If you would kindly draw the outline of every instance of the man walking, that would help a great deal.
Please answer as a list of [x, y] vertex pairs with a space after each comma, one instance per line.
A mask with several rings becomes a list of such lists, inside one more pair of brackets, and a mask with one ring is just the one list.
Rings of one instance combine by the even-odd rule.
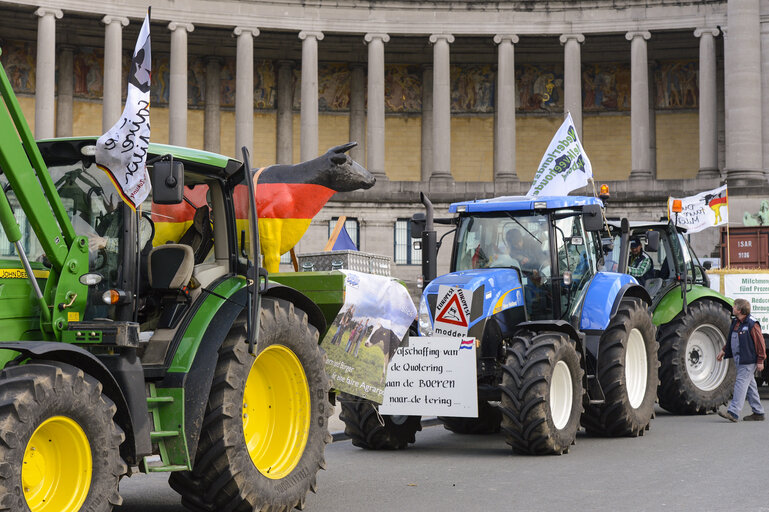
[[718, 414], [722, 417], [732, 422], [737, 422], [746, 398], [754, 414], [745, 417], [743, 421], [763, 421], [765, 417], [765, 412], [761, 404], [754, 375], [756, 370], [763, 371], [766, 355], [766, 349], [759, 322], [750, 316], [751, 306], [746, 299], [735, 299], [733, 309], [735, 318], [732, 322], [730, 332], [730, 338], [717, 357], [718, 362], [725, 358], [734, 358], [737, 369], [737, 373], [733, 396], [727, 410], [719, 409]]

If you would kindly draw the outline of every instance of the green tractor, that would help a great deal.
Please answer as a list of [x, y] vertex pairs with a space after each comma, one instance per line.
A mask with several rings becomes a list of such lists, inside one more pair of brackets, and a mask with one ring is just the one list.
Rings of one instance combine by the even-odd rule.
[[[727, 360], [717, 361], [716, 357], [726, 342], [730, 325], [732, 305], [729, 299], [710, 288], [707, 273], [687, 241], [684, 230], [666, 222], [630, 222], [630, 236], [638, 238], [643, 243], [651, 232], [659, 233], [659, 248], [656, 252], [649, 251], [654, 266], [647, 276], [640, 279], [652, 298], [651, 310], [659, 344], [658, 356], [660, 360], [658, 397], [660, 406], [674, 414], [703, 414], [715, 410], [730, 399], [736, 376], [736, 368]], [[611, 222], [615, 234], [614, 253], [607, 258], [619, 262], [619, 223]]]
[[[94, 161], [94, 137], [34, 141], [1, 65], [0, 86], [5, 106], [0, 107], [0, 223], [0, 486], [0, 510], [42, 512], [106, 511], [121, 503], [119, 480], [134, 473], [170, 472], [169, 481], [189, 510], [290, 510], [303, 505], [308, 490], [315, 490], [317, 471], [322, 468], [332, 406], [319, 338], [326, 330], [324, 311], [303, 293], [267, 280], [258, 263], [258, 237], [252, 175], [248, 163], [201, 151], [154, 144], [149, 145], [148, 168], [154, 182], [152, 199], [135, 211], [119, 198], [118, 190]], [[167, 213], [169, 208], [187, 208], [191, 218], [182, 222]], [[332, 283], [339, 304], [343, 289]]]

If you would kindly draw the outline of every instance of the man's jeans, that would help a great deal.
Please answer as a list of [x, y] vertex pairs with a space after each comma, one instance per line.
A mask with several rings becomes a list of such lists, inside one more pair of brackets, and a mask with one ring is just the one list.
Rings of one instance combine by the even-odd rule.
[[753, 413], [761, 415], [765, 413], [761, 403], [754, 375], [757, 364], [736, 364], [737, 373], [733, 397], [728, 407], [729, 412], [738, 418], [743, 408], [746, 396]]

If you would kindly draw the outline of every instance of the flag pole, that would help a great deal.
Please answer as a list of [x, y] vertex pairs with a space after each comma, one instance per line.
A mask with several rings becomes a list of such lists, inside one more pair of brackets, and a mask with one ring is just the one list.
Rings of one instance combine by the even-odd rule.
[[[731, 268], [730, 267], [730, 238], [729, 223], [729, 219], [726, 224], [727, 244], [727, 269]], [[730, 218], [728, 194], [728, 180], [725, 180], [727, 185], [726, 192], [727, 204], [726, 202], [727, 210], [727, 218]]]

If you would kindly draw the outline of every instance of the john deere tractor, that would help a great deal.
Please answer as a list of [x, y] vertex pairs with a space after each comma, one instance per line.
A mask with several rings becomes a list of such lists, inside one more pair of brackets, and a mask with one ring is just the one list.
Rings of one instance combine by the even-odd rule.
[[0, 510], [43, 512], [107, 511], [120, 504], [119, 480], [136, 472], [170, 472], [170, 485], [182, 495], [182, 502], [190, 511], [255, 510], [285, 511], [303, 505], [307, 491], [315, 488], [317, 470], [323, 466], [329, 413], [329, 384], [318, 340], [327, 325], [319, 307], [294, 289], [268, 282], [258, 264], [253, 179], [248, 163], [201, 151], [149, 144], [148, 166], [153, 182], [153, 196], [134, 212], [123, 200], [112, 182], [95, 163], [95, 138], [77, 138], [34, 141], [4, 71], [0, 66], [0, 88], [4, 102], [0, 109], [0, 224], [0, 448]]
[[[432, 203], [423, 196], [427, 212], [414, 219], [412, 235], [421, 236], [425, 285], [419, 310], [419, 333], [424, 336], [474, 337], [478, 341], [477, 368], [478, 417], [466, 418], [441, 418], [447, 428], [458, 433], [489, 433], [502, 430], [513, 451], [528, 454], [560, 454], [568, 451], [581, 424], [591, 434], [602, 436], [641, 436], [649, 427], [656, 398], [658, 365], [656, 333], [648, 309], [651, 302], [648, 292], [630, 275], [603, 271], [602, 232], [605, 228], [600, 200], [589, 197], [508, 197], [453, 203], [448, 211], [457, 215], [450, 219], [434, 219]], [[356, 445], [366, 448], [402, 448], [415, 441], [415, 433], [420, 427], [418, 416], [384, 416], [380, 421], [373, 406], [358, 401], [342, 402], [346, 430]], [[455, 227], [450, 273], [436, 277], [437, 240], [433, 224], [440, 220]], [[441, 305], [460, 289], [469, 309], [465, 323], [440, 322]]]

